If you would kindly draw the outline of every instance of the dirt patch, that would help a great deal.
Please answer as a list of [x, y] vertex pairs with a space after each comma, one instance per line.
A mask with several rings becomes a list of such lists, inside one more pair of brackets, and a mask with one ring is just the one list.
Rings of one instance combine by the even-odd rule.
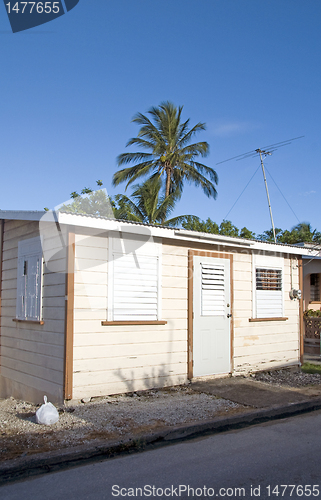
[[[206, 422], [225, 415], [229, 416], [248, 411], [253, 406], [243, 406], [246, 402], [245, 398], [237, 400], [243, 405], [229, 400], [228, 391], [222, 392], [221, 397], [200, 388], [195, 390], [192, 385], [180, 386], [157, 390], [138, 391], [134, 393], [96, 398], [87, 403], [82, 403], [72, 406], [63, 406], [59, 408], [59, 420], [55, 425], [47, 426], [37, 424], [35, 418], [37, 406], [29, 403], [12, 399], [0, 400], [0, 462], [46, 452], [64, 449], [88, 443], [94, 444], [103, 441], [107, 444], [116, 442], [120, 443], [169, 428], [187, 424]], [[274, 387], [292, 388], [292, 392], [297, 391], [307, 396], [321, 396], [321, 376], [317, 374], [308, 374], [286, 370], [277, 370], [250, 375], [251, 380], [260, 382], [259, 386], [267, 384]], [[222, 380], [221, 384], [233, 385], [244, 385], [244, 377], [238, 377], [240, 384], [234, 378]], [[259, 396], [264, 399], [265, 391]]]
[[55, 425], [47, 426], [37, 424], [35, 418], [36, 406], [25, 402], [17, 401], [12, 398], [0, 401], [0, 461], [23, 457], [37, 453], [63, 449], [91, 442], [104, 440], [112, 442], [116, 440], [123, 441], [169, 427], [209, 420], [215, 417], [244, 410], [243, 406], [211, 395], [196, 392], [189, 386], [181, 386], [160, 390], [155, 390], [93, 399], [88, 403], [67, 407], [59, 407], [59, 420]]

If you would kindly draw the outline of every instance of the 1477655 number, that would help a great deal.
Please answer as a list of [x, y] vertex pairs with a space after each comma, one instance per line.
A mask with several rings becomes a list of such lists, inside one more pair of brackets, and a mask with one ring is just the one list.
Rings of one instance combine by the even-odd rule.
[[56, 14], [59, 13], [60, 4], [58, 1], [32, 2], [28, 2], [20, 1], [18, 2], [8, 2], [6, 5], [8, 13], [9, 15], [11, 12], [20, 13], [39, 13], [37, 14], [46, 13], [52, 13]]
[[291, 497], [292, 496], [295, 498], [306, 496], [319, 496], [320, 490], [318, 485], [277, 485], [273, 486], [269, 485], [266, 487], [268, 496], [281, 496], [281, 497], [285, 495], [285, 493]]

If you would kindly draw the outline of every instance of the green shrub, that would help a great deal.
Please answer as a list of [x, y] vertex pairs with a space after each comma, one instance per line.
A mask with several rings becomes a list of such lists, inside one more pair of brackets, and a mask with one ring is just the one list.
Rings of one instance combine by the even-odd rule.
[[304, 363], [301, 367], [301, 371], [305, 373], [316, 374], [321, 374], [321, 365], [316, 365], [309, 363]]
[[321, 310], [306, 309], [308, 310], [304, 311], [304, 316], [307, 317], [321, 317]]

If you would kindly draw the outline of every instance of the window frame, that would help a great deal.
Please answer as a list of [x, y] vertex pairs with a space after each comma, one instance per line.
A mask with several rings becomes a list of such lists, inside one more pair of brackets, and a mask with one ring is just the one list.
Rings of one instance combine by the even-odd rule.
[[[315, 303], [313, 302], [319, 303], [320, 301], [320, 273], [311, 273], [310, 275], [310, 285], [309, 290], [310, 294], [310, 298], [309, 303]], [[314, 284], [311, 283], [312, 281], [312, 276], [316, 280]], [[317, 293], [317, 299], [316, 296], [316, 291]]]
[[[139, 242], [139, 238], [128, 235], [110, 235], [108, 239], [108, 261], [107, 284], [107, 321], [103, 324], [121, 324], [125, 323], [140, 324], [156, 324], [160, 323], [165, 324], [161, 319], [161, 306], [162, 298], [161, 294], [162, 286], [161, 281], [162, 275], [161, 271], [162, 267], [162, 244], [154, 238], [150, 237], [142, 243]], [[127, 255], [132, 253], [137, 260], [142, 257], [154, 257], [157, 261], [157, 312], [157, 317], [154, 319], [144, 319], [144, 315], [140, 315], [133, 319], [129, 319], [125, 317], [115, 319], [114, 308], [115, 310], [114, 289], [115, 268], [114, 263], [114, 254], [120, 254]]]
[[[32, 238], [21, 240], [18, 243], [17, 274], [17, 284], [16, 291], [17, 289], [16, 304], [16, 321], [23, 321], [42, 322], [42, 311], [43, 289], [43, 264], [42, 241], [40, 236]], [[39, 262], [39, 267], [37, 276], [39, 276], [39, 282], [35, 282], [35, 292], [33, 296], [37, 302], [34, 304], [35, 316], [28, 315], [28, 291], [25, 277], [29, 274], [20, 274], [21, 265], [30, 269], [30, 260], [35, 257]], [[20, 304], [21, 297], [25, 297], [24, 306]], [[24, 289], [24, 294], [20, 294], [21, 289]]]
[[[252, 263], [252, 320], [272, 320], [284, 318], [284, 258], [276, 256], [254, 255]], [[281, 271], [281, 317], [278, 313], [273, 316], [261, 317], [263, 316], [258, 315], [257, 306], [257, 294], [256, 281], [256, 275], [257, 269], [260, 269], [270, 271]]]

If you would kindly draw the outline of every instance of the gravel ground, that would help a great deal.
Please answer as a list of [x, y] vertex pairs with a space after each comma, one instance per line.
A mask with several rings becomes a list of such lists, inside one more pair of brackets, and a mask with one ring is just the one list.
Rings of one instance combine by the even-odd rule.
[[[11, 398], [0, 401], [0, 461], [21, 457], [33, 454], [75, 446], [95, 441], [124, 441], [165, 428], [190, 423], [210, 420], [215, 417], [244, 411], [244, 407], [227, 400], [216, 398], [215, 396], [194, 391], [191, 385], [155, 390], [143, 391], [131, 394], [110, 396], [103, 398], [93, 398], [92, 402], [59, 408], [59, 422], [50, 426], [36, 424], [35, 415], [38, 406]], [[299, 388], [321, 384], [321, 375], [304, 373], [287, 370], [278, 370], [269, 372], [252, 374], [251, 378], [269, 384]]]
[[240, 411], [243, 407], [235, 403], [206, 394], [194, 392], [190, 386], [179, 386], [166, 389], [140, 392], [129, 395], [119, 395], [93, 399], [91, 402], [69, 407], [58, 408], [59, 414], [59, 422], [50, 426], [36, 424], [35, 415], [37, 406], [11, 398], [0, 401], [0, 461], [16, 458], [36, 453], [65, 448], [103, 439], [109, 441], [124, 440], [151, 432], [169, 426], [176, 426], [188, 422], [205, 421], [223, 414]]
[[321, 374], [309, 374], [298, 371], [282, 370], [276, 370], [274, 371], [257, 373], [252, 377], [256, 380], [279, 386], [285, 386], [297, 388], [312, 386], [321, 384]]

